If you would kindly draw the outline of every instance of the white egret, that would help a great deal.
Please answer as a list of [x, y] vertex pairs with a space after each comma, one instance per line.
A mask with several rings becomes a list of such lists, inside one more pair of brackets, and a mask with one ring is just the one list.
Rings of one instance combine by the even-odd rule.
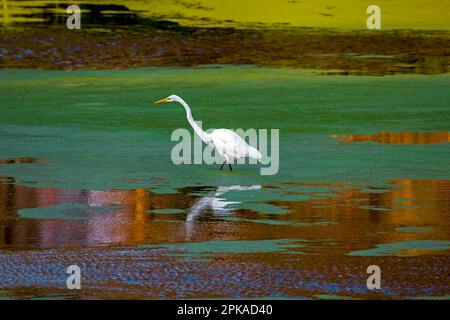
[[232, 172], [231, 163], [240, 158], [245, 157], [249, 157], [257, 160], [261, 160], [261, 153], [255, 148], [247, 144], [245, 140], [233, 131], [226, 129], [215, 129], [209, 134], [204, 131], [193, 119], [191, 110], [188, 104], [183, 99], [176, 95], [170, 95], [169, 97], [156, 101], [154, 104], [170, 102], [178, 102], [183, 106], [186, 112], [186, 116], [189, 123], [192, 127], [194, 131], [201, 139], [205, 143], [215, 148], [220, 155], [225, 159], [220, 168], [221, 171], [226, 162]]

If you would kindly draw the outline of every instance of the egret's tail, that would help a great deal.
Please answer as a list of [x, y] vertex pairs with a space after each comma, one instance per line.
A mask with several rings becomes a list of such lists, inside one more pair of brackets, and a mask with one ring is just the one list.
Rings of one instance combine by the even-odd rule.
[[247, 151], [247, 156], [254, 159], [259, 160], [263, 157], [262, 156], [260, 152], [255, 148], [250, 146], [248, 146]]

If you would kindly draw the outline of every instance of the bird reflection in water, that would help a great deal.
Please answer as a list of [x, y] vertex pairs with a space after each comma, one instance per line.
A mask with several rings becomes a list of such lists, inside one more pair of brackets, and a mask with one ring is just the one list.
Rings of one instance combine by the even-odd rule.
[[[183, 189], [175, 194], [157, 194], [145, 189], [123, 190], [75, 190], [52, 188], [38, 188], [19, 185], [12, 179], [0, 179], [0, 245], [25, 246], [29, 245], [47, 247], [66, 244], [144, 243], [158, 241], [167, 241], [174, 238], [183, 238], [185, 228], [189, 238], [194, 234], [192, 221], [206, 219], [211, 215], [227, 215], [231, 213], [230, 205], [240, 202], [227, 201], [222, 196], [229, 191], [261, 190], [261, 185], [245, 186], [218, 186], [203, 197], [195, 196], [191, 193], [202, 191], [204, 187], [198, 189], [192, 188]], [[188, 213], [177, 221], [185, 221], [185, 226], [167, 223], [172, 217], [162, 215], [154, 216], [151, 211], [175, 207]], [[33, 216], [25, 218], [22, 210], [30, 212]], [[69, 209], [72, 204], [78, 205], [77, 209]]]
[[220, 197], [227, 192], [232, 191], [244, 191], [257, 190], [261, 189], [261, 185], [243, 186], [237, 185], [235, 186], [219, 186], [216, 190], [212, 192], [208, 195], [201, 198], [193, 205], [188, 215], [187, 216], [186, 221], [189, 222], [199, 218], [203, 214], [207, 212], [212, 211], [213, 215], [226, 215], [232, 213], [228, 206], [232, 204], [237, 204], [241, 202], [233, 201], [228, 201], [224, 198]]
[[190, 211], [186, 217], [186, 240], [192, 239], [195, 232], [195, 221], [200, 220], [204, 217], [211, 215], [214, 216], [223, 216], [232, 214], [233, 209], [230, 209], [230, 205], [239, 204], [239, 201], [228, 201], [222, 196], [229, 191], [249, 191], [261, 189], [261, 185], [256, 185], [246, 186], [236, 185], [234, 186], [220, 186], [214, 191], [201, 198], [191, 207]]

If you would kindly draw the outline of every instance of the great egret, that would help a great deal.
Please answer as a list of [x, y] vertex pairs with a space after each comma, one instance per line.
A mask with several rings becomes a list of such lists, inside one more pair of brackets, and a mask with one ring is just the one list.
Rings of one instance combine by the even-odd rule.
[[221, 156], [225, 159], [220, 168], [221, 171], [226, 162], [232, 172], [231, 163], [240, 158], [245, 157], [249, 157], [257, 160], [261, 160], [261, 153], [255, 148], [247, 144], [246, 141], [233, 131], [226, 129], [215, 129], [209, 134], [204, 131], [193, 119], [191, 110], [188, 104], [183, 99], [176, 95], [170, 95], [169, 97], [153, 102], [156, 104], [170, 102], [177, 102], [181, 104], [186, 111], [187, 120], [201, 140], [207, 144], [214, 147]]

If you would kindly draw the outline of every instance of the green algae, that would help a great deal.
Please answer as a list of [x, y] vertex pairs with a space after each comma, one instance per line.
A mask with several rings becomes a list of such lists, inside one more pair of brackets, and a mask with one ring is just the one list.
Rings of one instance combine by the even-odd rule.
[[395, 229], [396, 231], [407, 232], [425, 232], [433, 230], [429, 228], [415, 227], [400, 227]]
[[236, 241], [232, 240], [228, 241], [217, 241], [195, 242], [190, 243], [168, 244], [142, 245], [138, 246], [141, 248], [163, 248], [182, 251], [187, 251], [185, 252], [194, 254], [227, 253], [257, 253], [280, 252], [290, 251], [298, 248], [302, 248], [306, 246], [306, 240], [296, 239], [276, 239], [272, 240], [258, 240]]
[[54, 219], [77, 220], [85, 220], [89, 219], [91, 213], [97, 212], [98, 213], [106, 212], [112, 209], [113, 206], [92, 207], [87, 204], [83, 203], [64, 203], [53, 206], [47, 207], [25, 208], [19, 210], [18, 212], [20, 217], [28, 219]]
[[176, 209], [169, 208], [165, 209], [155, 209], [149, 210], [150, 213], [161, 214], [181, 214], [186, 212], [187, 211], [180, 209]]
[[325, 226], [333, 224], [336, 224], [336, 222], [330, 221], [320, 221], [312, 222], [294, 221], [290, 220], [288, 221], [268, 219], [247, 219], [236, 217], [221, 217], [217, 219], [226, 221], [247, 222], [266, 224], [270, 225], [285, 226]]
[[[439, 250], [442, 251], [450, 249], [450, 241], [421, 240], [417, 240], [415, 241], [408, 241], [385, 244], [379, 244], [374, 248], [370, 249], [353, 251], [347, 254], [351, 256], [412, 256], [424, 254], [427, 254], [427, 251], [435, 251]], [[414, 253], [404, 252], [408, 250], [414, 250]]]

